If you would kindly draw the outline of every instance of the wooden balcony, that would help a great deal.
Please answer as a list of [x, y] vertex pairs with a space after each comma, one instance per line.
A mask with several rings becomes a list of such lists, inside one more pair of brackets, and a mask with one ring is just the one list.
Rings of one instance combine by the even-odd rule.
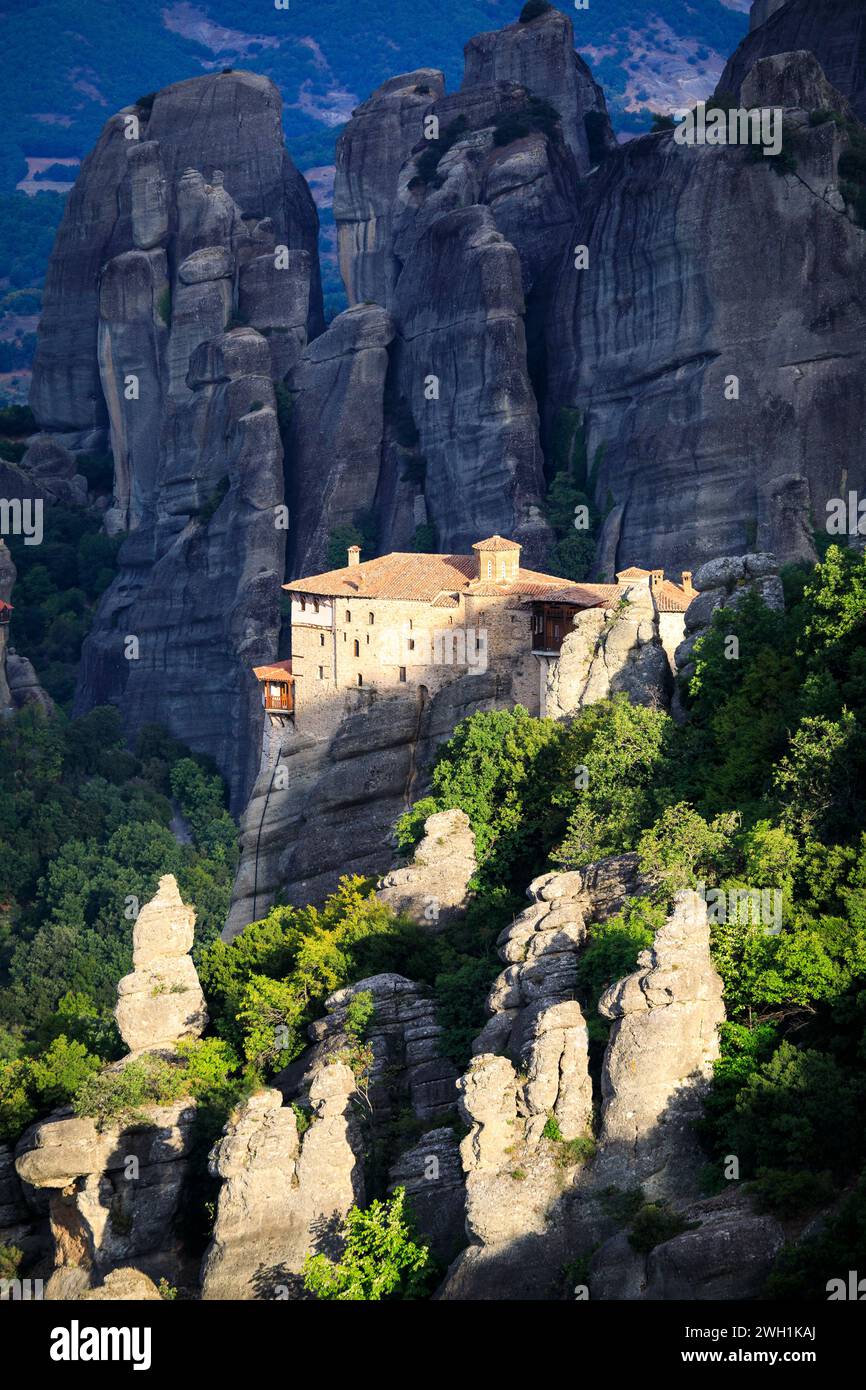
[[294, 679], [291, 660], [258, 667], [253, 669], [261, 688], [263, 708], [270, 714], [289, 717], [294, 715]]

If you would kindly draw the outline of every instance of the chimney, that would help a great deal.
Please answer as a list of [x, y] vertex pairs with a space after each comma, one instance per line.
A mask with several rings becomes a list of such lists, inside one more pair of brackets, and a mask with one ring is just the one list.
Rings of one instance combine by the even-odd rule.
[[357, 545], [353, 545], [348, 548], [348, 567], [359, 566], [360, 560], [361, 548]]
[[692, 571], [682, 571], [682, 588], [686, 594], [693, 594], [694, 592], [692, 580]]

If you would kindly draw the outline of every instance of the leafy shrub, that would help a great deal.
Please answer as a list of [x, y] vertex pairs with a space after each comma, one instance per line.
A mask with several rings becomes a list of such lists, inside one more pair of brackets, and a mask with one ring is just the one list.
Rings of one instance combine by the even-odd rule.
[[828, 1204], [834, 1197], [836, 1189], [832, 1176], [828, 1172], [795, 1171], [761, 1168], [750, 1188], [759, 1210], [771, 1212], [781, 1217], [795, 1217]]
[[417, 553], [435, 553], [436, 537], [435, 527], [430, 523], [420, 523], [415, 530], [410, 545], [411, 551]]
[[7, 1281], [14, 1280], [17, 1276], [18, 1270], [24, 1257], [21, 1249], [12, 1245], [0, 1244], [0, 1280]]
[[157, 304], [157, 310], [162, 321], [165, 326], [170, 327], [172, 316], [172, 295], [171, 288], [167, 286], [160, 294]]
[[637, 1252], [647, 1254], [657, 1246], [690, 1229], [694, 1229], [701, 1223], [688, 1223], [662, 1200], [643, 1204], [634, 1215], [628, 1237], [629, 1243]]
[[344, 1248], [339, 1260], [334, 1261], [322, 1254], [310, 1256], [305, 1261], [303, 1273], [305, 1289], [321, 1300], [358, 1301], [379, 1301], [385, 1299], [417, 1299], [427, 1293], [433, 1266], [428, 1248], [417, 1244], [414, 1238], [409, 1205], [404, 1188], [398, 1187], [387, 1201], [374, 1200], [366, 1211], [354, 1206], [349, 1210], [341, 1232]]
[[226, 497], [230, 487], [230, 479], [226, 474], [219, 481], [200, 508], [194, 513], [195, 517], [202, 526], [207, 526]]
[[418, 184], [427, 185], [433, 182], [441, 159], [467, 130], [469, 123], [465, 114], [460, 114], [443, 129], [438, 140], [429, 141], [426, 148], [416, 162], [416, 172], [410, 184], [410, 188]]
[[551, 104], [538, 98], [530, 97], [526, 111], [497, 114], [493, 124], [495, 146], [505, 146], [534, 132], [541, 132], [550, 137], [557, 128], [560, 120], [559, 114]]
[[153, 1123], [144, 1112], [143, 1107], [168, 1105], [182, 1098], [188, 1091], [183, 1068], [156, 1055], [146, 1054], [117, 1068], [89, 1076], [83, 1083], [73, 1101], [73, 1109], [79, 1117], [93, 1118], [99, 1132], [111, 1126], [127, 1128], [145, 1126]]
[[866, 1173], [864, 1173], [848, 1196], [829, 1217], [820, 1231], [805, 1240], [785, 1246], [763, 1292], [765, 1297], [786, 1300], [827, 1300], [829, 1280], [842, 1279], [847, 1286], [849, 1270], [862, 1271], [866, 1262]]

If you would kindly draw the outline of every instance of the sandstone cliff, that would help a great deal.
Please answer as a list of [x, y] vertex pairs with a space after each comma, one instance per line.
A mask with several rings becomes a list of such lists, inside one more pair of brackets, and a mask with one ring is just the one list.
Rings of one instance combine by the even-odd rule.
[[[812, 127], [809, 119], [820, 70], [809, 55], [791, 54], [784, 60], [785, 141], [797, 169], [780, 174], [771, 160], [738, 146], [679, 145], [671, 132], [642, 137], [621, 148], [596, 174], [574, 225], [574, 244], [588, 247], [588, 269], [577, 270], [569, 253], [552, 284], [548, 330], [548, 420], [563, 406], [585, 411], [590, 458], [598, 458], [594, 497], [609, 512], [598, 549], [606, 570], [636, 564], [694, 568], [718, 554], [773, 549], [786, 561], [812, 558], [810, 531], [824, 520], [826, 504], [863, 465], [851, 452], [864, 427], [856, 386], [863, 373], [862, 287], [866, 270], [866, 234], [847, 213], [840, 191], [839, 160], [848, 140], [832, 121]], [[748, 96], [753, 105], [772, 104], [779, 92], [778, 68], [754, 73]]]
[[831, 83], [850, 100], [861, 120], [866, 119], [866, 14], [859, 0], [756, 0], [751, 15], [752, 29], [729, 61], [718, 84], [718, 90], [738, 95], [743, 81], [757, 60], [775, 54], [783, 54], [798, 50], [808, 50], [816, 56]]
[[[190, 1166], [197, 1140], [195, 1100], [184, 1098], [168, 1104], [142, 1104], [134, 1115], [101, 1122], [88, 1116], [75, 1116], [67, 1107], [28, 1127], [16, 1147], [15, 1168], [26, 1193], [46, 1190], [54, 1259], [45, 1297], [53, 1299], [77, 1298], [123, 1265], [175, 1284], [194, 1278], [177, 1226], [186, 1200]], [[162, 877], [157, 893], [142, 909], [133, 929], [134, 972], [118, 984], [117, 1019], [130, 1054], [109, 1069], [117, 1073], [147, 1050], [176, 1061], [175, 1041], [199, 1036], [207, 1022], [203, 996], [189, 952], [192, 946], [194, 913], [183, 904], [172, 875]], [[112, 1287], [103, 1297], [121, 1297]]]
[[230, 784], [236, 810], [243, 805], [257, 766], [261, 717], [250, 665], [276, 655], [286, 530], [276, 511], [284, 502], [283, 461], [274, 390], [322, 325], [315, 207], [283, 144], [279, 96], [270, 81], [250, 74], [228, 72], [179, 83], [112, 117], [75, 185], [51, 256], [31, 399], [40, 426], [55, 436], [45, 446], [86, 450], [110, 446], [115, 460], [114, 504], [105, 517], [107, 529], [131, 533], [121, 552], [118, 577], [104, 597], [85, 651], [76, 709], [111, 701], [121, 705], [130, 732], [156, 719], [197, 749], [212, 753]]

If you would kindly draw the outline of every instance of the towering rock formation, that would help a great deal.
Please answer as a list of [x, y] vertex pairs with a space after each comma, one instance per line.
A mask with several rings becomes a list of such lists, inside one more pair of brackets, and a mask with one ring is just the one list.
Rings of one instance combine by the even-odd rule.
[[352, 118], [337, 142], [333, 213], [337, 229], [340, 266], [350, 306], [367, 301], [382, 305], [388, 303], [388, 288], [396, 278], [398, 268], [391, 263], [391, 225], [397, 181], [401, 166], [422, 137], [422, 119], [436, 98], [444, 94], [444, 77], [440, 71], [426, 68], [389, 79], [352, 113]]
[[[175, 1222], [184, 1207], [190, 1160], [197, 1142], [195, 1101], [187, 1098], [168, 1104], [142, 1104], [133, 1116], [102, 1124], [91, 1118], [73, 1116], [68, 1107], [27, 1128], [17, 1145], [15, 1165], [20, 1179], [34, 1189], [48, 1189], [50, 1226], [54, 1244], [54, 1271], [45, 1291], [48, 1298], [76, 1297], [114, 1269], [130, 1264], [157, 1279], [164, 1277], [173, 1283], [188, 1281], [192, 1273]], [[199, 1037], [207, 1018], [197, 974], [188, 953], [192, 945], [194, 913], [182, 903], [173, 875], [161, 878], [157, 895], [141, 910], [133, 930], [134, 972], [118, 984], [117, 1021], [131, 1055], [112, 1065], [115, 1072], [139, 1060], [141, 1052], [158, 1052], [165, 1061], [181, 1065], [173, 1046], [179, 1039]]]
[[31, 399], [39, 423], [74, 450], [104, 446], [107, 426], [115, 462], [114, 505], [105, 518], [108, 529], [131, 533], [120, 555], [120, 573], [103, 600], [85, 651], [76, 709], [110, 701], [121, 704], [130, 731], [157, 719], [195, 748], [212, 753], [231, 786], [235, 809], [243, 805], [257, 765], [261, 715], [249, 666], [276, 655], [285, 544], [283, 465], [273, 385], [290, 371], [310, 336], [322, 330], [315, 207], [282, 142], [280, 98], [268, 79], [234, 72], [184, 81], [112, 117], [76, 183], [51, 258]]
[[860, 0], [754, 0], [751, 16], [751, 31], [742, 42], [726, 66], [718, 85], [718, 91], [737, 95], [746, 76], [759, 58], [806, 49], [816, 56], [831, 83], [850, 100], [860, 120], [866, 119], [866, 13]]
[[[863, 377], [865, 233], [847, 213], [840, 191], [839, 160], [848, 140], [833, 122], [810, 125], [817, 65], [794, 53], [785, 62], [785, 148], [796, 160], [796, 173], [778, 174], [772, 160], [737, 146], [680, 145], [671, 132], [643, 137], [622, 148], [594, 177], [574, 230], [574, 243], [588, 247], [588, 269], [576, 269], [572, 255], [565, 257], [554, 286], [548, 323], [548, 419], [564, 406], [584, 410], [597, 504], [610, 510], [599, 548], [619, 568], [638, 563], [691, 568], [718, 554], [773, 548], [787, 561], [814, 558], [807, 533], [853, 473], [862, 477], [862, 458], [851, 445], [862, 436], [864, 421], [857, 383]], [[749, 101], [760, 106], [779, 92], [779, 72], [753, 73]], [[801, 514], [799, 528], [789, 524], [792, 509]]]
[[435, 931], [442, 930], [464, 912], [470, 898], [469, 883], [476, 871], [475, 837], [466, 814], [457, 808], [432, 815], [425, 822], [423, 837], [416, 848], [410, 865], [390, 870], [380, 882], [376, 895], [396, 911]]
[[347, 1028], [349, 1006], [359, 994], [369, 995], [374, 1009], [363, 1036], [370, 1052], [365, 1081], [366, 1108], [371, 1126], [380, 1131], [408, 1107], [420, 1123], [442, 1122], [452, 1116], [456, 1101], [456, 1068], [442, 1053], [440, 1027], [431, 993], [402, 975], [387, 973], [360, 980], [334, 993], [325, 1001], [326, 1015], [307, 1029], [312, 1045], [302, 1056], [274, 1078], [274, 1084], [292, 1099], [309, 1095], [321, 1068], [344, 1055], [352, 1040]]
[[626, 601], [611, 612], [600, 609], [587, 609], [577, 613], [572, 630], [566, 635], [558, 659], [548, 666], [545, 714], [554, 717], [561, 717], [583, 706], [622, 692], [634, 703], [663, 708], [669, 706], [674, 684], [671, 666], [660, 629], [663, 618], [654, 604], [649, 582], [632, 586], [624, 596]]
[[131, 1052], [171, 1047], [180, 1039], [200, 1037], [207, 1023], [206, 1005], [195, 967], [189, 954], [193, 946], [195, 911], [183, 904], [174, 876], [161, 877], [156, 896], [141, 909], [133, 928], [133, 972], [120, 980], [115, 1014], [121, 1037]]
[[[500, 934], [497, 945], [506, 968], [493, 986], [487, 1003], [492, 1016], [473, 1045], [473, 1061], [459, 1084], [461, 1114], [470, 1129], [460, 1148], [466, 1183], [466, 1226], [469, 1243], [449, 1271], [439, 1296], [448, 1299], [537, 1298], [556, 1297], [560, 1269], [584, 1242], [590, 1247], [608, 1232], [602, 1215], [580, 1197], [580, 1165], [591, 1152], [593, 1105], [588, 1063], [588, 1036], [582, 1010], [575, 997], [577, 959], [587, 935], [587, 923], [609, 916], [638, 885], [634, 855], [593, 863], [580, 872], [544, 875], [527, 889], [533, 904]], [[560, 1141], [587, 1140], [583, 1152]]]
[[288, 378], [292, 406], [286, 441], [290, 482], [288, 498], [292, 520], [291, 569], [298, 574], [313, 573], [323, 568], [330, 536], [335, 529], [372, 517], [380, 484], [384, 431], [384, 395], [389, 363], [389, 348], [396, 334], [392, 318], [385, 310], [372, 304], [360, 304], [336, 317], [325, 332], [307, 347]]
[[587, 65], [575, 52], [573, 26], [569, 18], [552, 6], [528, 23], [520, 21], [499, 30], [474, 36], [466, 46], [464, 88], [483, 83], [507, 80], [521, 84], [538, 97], [550, 103], [560, 116], [565, 139], [577, 162], [579, 173], [584, 176], [614, 144], [602, 89], [595, 82]]
[[[579, 181], [615, 145], [602, 94], [574, 50], [571, 20], [551, 7], [536, 20], [475, 38], [466, 47], [465, 79], [459, 91], [445, 95], [441, 75], [424, 69], [387, 82], [356, 112], [339, 142], [335, 194], [342, 271], [351, 303], [372, 298], [392, 312], [396, 329], [377, 502], [382, 540], [404, 549], [418, 523], [432, 523], [440, 551], [458, 551], [483, 531], [520, 538], [531, 561], [540, 563], [551, 538], [539, 507], [544, 488], [537, 402], [532, 389], [528, 341], [544, 334], [533, 294], [568, 242]], [[387, 447], [391, 439], [417, 446], [415, 496], [405, 496], [403, 460]], [[320, 485], [312, 495], [328, 515], [328, 490]], [[294, 553], [295, 565], [313, 557], [302, 547]]]
[[70, 197], [49, 266], [30, 403], [42, 429], [77, 434], [108, 425], [108, 419], [96, 354], [100, 273], [105, 263], [134, 246], [153, 251], [177, 226], [172, 191], [185, 170], [192, 168], [209, 177], [216, 169], [223, 172], [226, 191], [249, 219], [271, 218], [276, 241], [308, 250], [315, 270], [310, 295], [310, 332], [315, 335], [322, 327], [316, 251], [317, 219], [310, 192], [288, 157], [282, 140], [280, 95], [270, 81], [251, 73], [211, 74], [177, 83], [119, 112], [108, 121], [99, 142], [86, 160]]
[[637, 972], [607, 989], [598, 1006], [601, 1015], [614, 1021], [604, 1060], [598, 1158], [594, 1177], [623, 1187], [641, 1184], [648, 1195], [683, 1199], [701, 1158], [689, 1128], [702, 1114], [701, 1102], [719, 1049], [718, 1028], [725, 1018], [721, 980], [711, 962], [706, 904], [695, 892], [678, 893], [672, 915], [656, 935], [653, 947], [640, 955]]
[[347, 1064], [337, 1062], [319, 1068], [310, 1087], [311, 1125], [299, 1139], [295, 1112], [274, 1089], [256, 1093], [232, 1120], [211, 1154], [211, 1172], [222, 1179], [213, 1237], [202, 1266], [202, 1298], [239, 1300], [285, 1298], [300, 1291], [300, 1271], [308, 1253], [336, 1254], [339, 1249], [339, 1226], [351, 1206], [364, 1200], [359, 1127], [351, 1105], [356, 1080]]

